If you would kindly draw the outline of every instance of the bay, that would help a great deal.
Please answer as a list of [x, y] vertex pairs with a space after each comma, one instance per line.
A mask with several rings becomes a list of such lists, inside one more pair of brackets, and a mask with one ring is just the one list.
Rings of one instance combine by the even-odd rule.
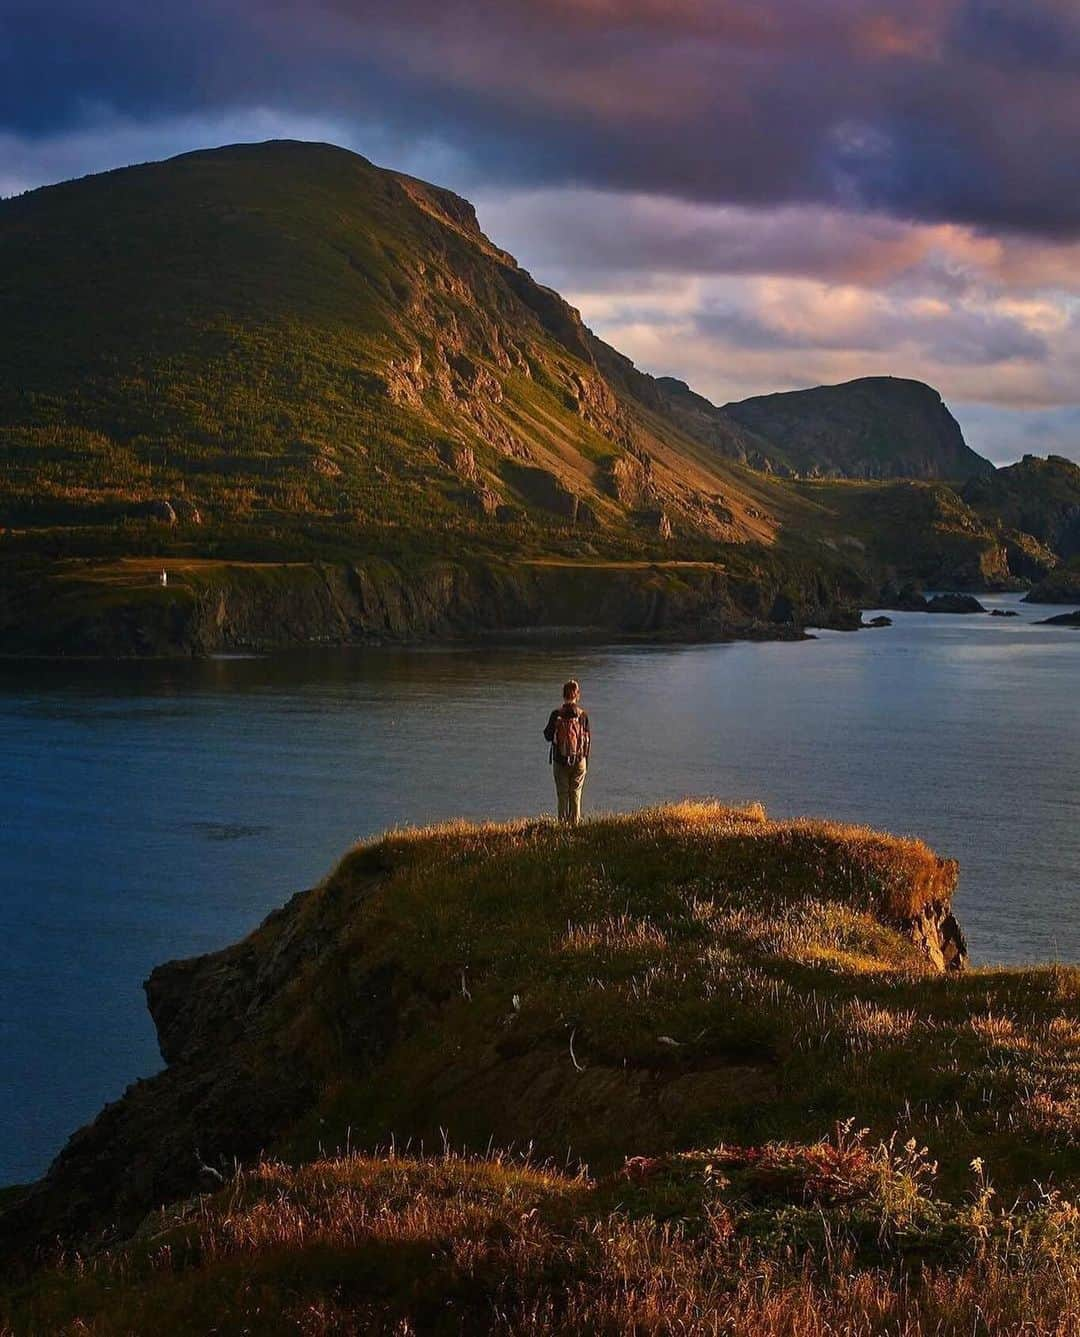
[[1080, 631], [1032, 625], [1055, 611], [995, 595], [985, 605], [1014, 609], [1018, 618], [894, 613], [891, 629], [821, 634], [809, 642], [654, 647], [544, 645], [333, 651], [176, 664], [2, 664], [0, 677], [0, 1184], [39, 1175], [71, 1131], [160, 1061], [140, 986], [153, 964], [226, 946], [291, 894], [318, 881], [352, 842], [393, 826], [459, 816], [482, 819], [552, 812], [554, 796], [541, 730], [567, 676], [581, 679], [596, 738], [585, 808], [622, 810], [694, 794], [765, 803], [771, 814], [826, 816], [918, 835], [962, 864], [957, 908], [977, 963], [1080, 961], [1080, 711]]

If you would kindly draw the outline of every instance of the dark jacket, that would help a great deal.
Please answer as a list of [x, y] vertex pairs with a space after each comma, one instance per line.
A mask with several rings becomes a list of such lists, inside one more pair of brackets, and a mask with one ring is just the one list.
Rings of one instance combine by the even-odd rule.
[[[591, 734], [588, 714], [577, 705], [570, 703], [565, 703], [562, 707], [551, 712], [548, 723], [544, 730], [544, 737], [548, 742], [553, 744], [557, 719], [561, 715], [567, 718], [579, 717], [582, 722], [584, 733], [584, 758], [587, 759], [590, 754], [591, 742]], [[549, 758], [556, 764], [563, 764], [555, 757], [553, 748]]]

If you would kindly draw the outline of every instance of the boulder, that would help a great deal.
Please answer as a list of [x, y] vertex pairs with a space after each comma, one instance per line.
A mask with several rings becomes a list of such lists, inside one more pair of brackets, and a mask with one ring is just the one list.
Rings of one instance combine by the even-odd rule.
[[1015, 618], [1019, 616], [1016, 610], [1008, 609], [995, 608], [990, 611], [990, 615], [994, 617], [1005, 618]]
[[605, 488], [623, 505], [633, 509], [647, 506], [654, 498], [651, 460], [646, 454], [642, 459], [628, 453], [611, 459], [606, 465]]
[[464, 489], [454, 494], [455, 500], [468, 509], [486, 517], [496, 515], [501, 504], [498, 494], [486, 486], [481, 485]]
[[478, 477], [478, 468], [473, 450], [469, 446], [453, 441], [445, 440], [438, 443], [437, 452], [440, 460], [447, 469], [466, 481], [475, 482]]
[[508, 461], [503, 471], [509, 483], [523, 496], [530, 505], [542, 508], [573, 523], [577, 520], [580, 504], [578, 496], [550, 471], [539, 467], [519, 465]]
[[869, 628], [880, 628], [892, 626], [893, 622], [891, 618], [883, 615], [879, 615], [874, 617], [863, 625]]
[[1056, 615], [1041, 621], [1036, 625], [1080, 627], [1080, 609], [1073, 612]]

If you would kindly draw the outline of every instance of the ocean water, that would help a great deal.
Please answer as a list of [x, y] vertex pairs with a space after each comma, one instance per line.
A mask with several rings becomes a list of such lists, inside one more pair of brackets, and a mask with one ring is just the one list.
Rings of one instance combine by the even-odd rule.
[[1017, 619], [895, 613], [891, 629], [821, 635], [804, 643], [661, 647], [506, 647], [328, 652], [186, 664], [0, 665], [0, 1184], [40, 1174], [70, 1132], [160, 1062], [140, 984], [154, 964], [227, 945], [293, 892], [316, 883], [353, 841], [392, 826], [460, 815], [482, 818], [551, 812], [555, 800], [541, 731], [566, 676], [580, 677], [594, 729], [593, 763], [585, 794], [587, 809], [623, 809], [688, 795], [763, 801], [774, 815], [822, 815], [917, 834], [962, 864], [958, 909], [977, 962], [1080, 961], [1080, 631], [1031, 625], [1054, 611], [1001, 595], [984, 602], [1019, 611]]

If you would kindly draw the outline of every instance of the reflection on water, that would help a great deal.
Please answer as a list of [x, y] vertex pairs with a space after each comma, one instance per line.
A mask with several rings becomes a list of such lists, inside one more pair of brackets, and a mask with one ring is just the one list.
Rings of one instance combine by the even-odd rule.
[[622, 809], [693, 793], [764, 802], [775, 814], [822, 814], [922, 835], [962, 864], [961, 914], [977, 958], [1008, 962], [1080, 958], [1080, 806], [1075, 783], [1080, 756], [1080, 724], [1076, 709], [1080, 631], [1030, 625], [1046, 613], [1006, 596], [985, 602], [1019, 608], [1019, 619], [894, 614], [893, 628], [856, 634], [827, 633], [810, 643], [603, 649], [595, 646], [322, 652], [177, 664], [0, 666], [0, 867], [3, 871], [3, 932], [0, 936], [0, 1081], [7, 1125], [0, 1143], [0, 1182], [39, 1172], [69, 1131], [159, 1062], [139, 984], [154, 963], [211, 949], [233, 940], [294, 891], [318, 880], [353, 840], [391, 826], [452, 816], [501, 817], [552, 810], [553, 796], [541, 729], [567, 675], [581, 678], [596, 736], [586, 807]]

